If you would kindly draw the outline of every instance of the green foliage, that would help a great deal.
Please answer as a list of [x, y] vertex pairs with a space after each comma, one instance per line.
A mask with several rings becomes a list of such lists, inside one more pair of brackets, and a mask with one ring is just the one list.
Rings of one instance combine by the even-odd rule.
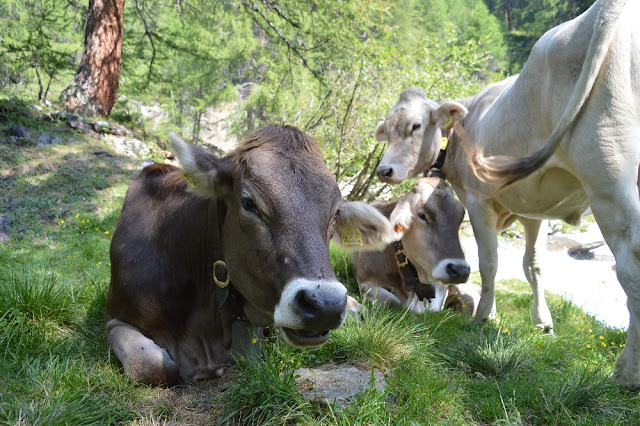
[[[10, 82], [19, 82], [27, 69], [32, 68], [39, 85], [38, 100], [45, 100], [52, 79], [73, 69], [76, 55], [82, 48], [82, 12], [70, 2], [63, 0], [30, 0], [26, 1], [2, 0], [0, 4], [0, 61], [0, 84], [6, 85]], [[49, 78], [48, 82], [43, 81], [42, 72]]]
[[[596, 0], [484, 0], [492, 14], [502, 21], [505, 28], [504, 38], [508, 49], [509, 62], [506, 68], [509, 74], [518, 73], [527, 60], [530, 52], [536, 41], [547, 31], [560, 24], [576, 17], [589, 8]], [[511, 7], [511, 27], [507, 28], [505, 8], [507, 2]]]

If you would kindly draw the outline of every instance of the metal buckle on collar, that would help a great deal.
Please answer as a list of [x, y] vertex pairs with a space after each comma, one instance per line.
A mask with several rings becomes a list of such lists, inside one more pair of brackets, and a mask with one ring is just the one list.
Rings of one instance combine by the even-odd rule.
[[[226, 264], [223, 260], [219, 260], [213, 263], [213, 280], [219, 288], [225, 288], [229, 285], [230, 281], [230, 277], [226, 268]], [[223, 268], [225, 279], [223, 280], [218, 279], [216, 271], [217, 266]]]
[[408, 265], [409, 261], [401, 241], [397, 241], [392, 243], [395, 252], [394, 254], [396, 259], [397, 265], [401, 268], [402, 268]]

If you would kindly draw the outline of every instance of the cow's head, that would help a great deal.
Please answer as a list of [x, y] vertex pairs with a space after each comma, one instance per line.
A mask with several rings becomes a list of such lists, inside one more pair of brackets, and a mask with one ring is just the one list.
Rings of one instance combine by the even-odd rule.
[[444, 180], [437, 178], [422, 178], [417, 181], [412, 191], [404, 195], [398, 202], [390, 217], [391, 222], [398, 231], [403, 232], [401, 240], [408, 258], [414, 265], [418, 272], [419, 280], [423, 283], [433, 283], [439, 281], [445, 284], [462, 283], [467, 281], [470, 273], [470, 266], [465, 260], [460, 243], [458, 231], [464, 217], [464, 207], [454, 196], [452, 189]]
[[342, 235], [354, 245], [375, 248], [392, 240], [394, 232], [388, 220], [375, 209], [363, 203], [343, 201], [337, 184], [324, 163], [317, 145], [309, 136], [292, 127], [271, 125], [252, 133], [241, 146], [224, 158], [219, 158], [198, 147], [186, 143], [174, 135], [170, 135], [171, 143], [193, 193], [206, 197], [216, 196], [225, 201], [227, 210], [222, 229], [222, 243], [225, 263], [234, 289], [242, 295], [244, 314], [257, 326], [278, 325], [286, 342], [297, 347], [315, 347], [327, 341], [330, 330], [342, 326], [346, 313], [347, 291], [336, 278], [329, 260], [329, 243], [333, 234]]
[[376, 139], [380, 142], [388, 142], [387, 148], [377, 169], [377, 175], [381, 181], [396, 184], [408, 178], [416, 177], [435, 163], [442, 143], [442, 137], [446, 135], [444, 131], [463, 119], [467, 113], [467, 109], [462, 105], [456, 102], [448, 102], [439, 104], [427, 98], [420, 89], [410, 89], [402, 92], [399, 100], [392, 108], [384, 120], [377, 125], [375, 132]]

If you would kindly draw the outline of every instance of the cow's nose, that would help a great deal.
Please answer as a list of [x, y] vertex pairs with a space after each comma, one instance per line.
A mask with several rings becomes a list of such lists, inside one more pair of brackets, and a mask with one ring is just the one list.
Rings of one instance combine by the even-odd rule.
[[308, 289], [300, 289], [294, 298], [293, 303], [293, 307], [297, 314], [304, 318], [307, 329], [321, 331], [330, 330], [338, 327], [342, 322], [346, 307], [347, 301], [346, 294], [340, 295], [328, 294], [324, 294], [320, 292], [313, 292]]
[[454, 263], [449, 263], [446, 267], [447, 274], [449, 275], [451, 282], [459, 283], [463, 283], [467, 281], [469, 277], [470, 273], [470, 267], [468, 264]]
[[393, 175], [394, 171], [393, 169], [394, 168], [381, 166], [377, 168], [376, 172], [379, 179], [384, 182], [388, 181]]

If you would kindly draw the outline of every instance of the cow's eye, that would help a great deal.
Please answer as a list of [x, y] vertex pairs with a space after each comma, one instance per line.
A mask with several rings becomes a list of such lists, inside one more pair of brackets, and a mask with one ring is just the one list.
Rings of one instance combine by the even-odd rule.
[[255, 203], [251, 198], [245, 196], [241, 198], [241, 200], [242, 206], [244, 210], [256, 215], [256, 216], [261, 217], [261, 215], [260, 211]]
[[428, 222], [425, 214], [423, 211], [419, 211], [417, 215], [422, 221], [427, 222]]
[[415, 123], [414, 125], [413, 123], [412, 129], [412, 133], [420, 129], [421, 128], [421, 124], [419, 123]]

